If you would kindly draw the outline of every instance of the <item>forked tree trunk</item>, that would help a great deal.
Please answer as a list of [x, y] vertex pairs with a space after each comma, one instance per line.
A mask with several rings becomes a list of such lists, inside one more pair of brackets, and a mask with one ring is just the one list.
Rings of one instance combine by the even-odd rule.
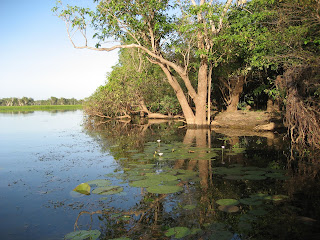
[[195, 125], [195, 116], [191, 108], [183, 91], [178, 82], [175, 78], [171, 73], [167, 66], [163, 65], [165, 64], [157, 63], [161, 68], [165, 74], [167, 78], [169, 83], [174, 90], [174, 91], [182, 109], [184, 116], [188, 125]]
[[241, 76], [237, 78], [235, 85], [230, 95], [230, 99], [229, 104], [227, 107], [226, 112], [233, 112], [237, 111], [237, 108], [239, 103], [240, 97], [243, 91], [243, 87], [245, 82], [245, 78], [242, 76]]
[[[176, 79], [171, 73], [169, 68], [162, 63], [156, 63], [161, 67], [167, 78], [169, 83], [174, 90], [177, 98], [181, 106], [184, 115], [186, 120], [187, 125], [191, 126], [195, 126], [199, 127], [208, 125], [206, 113], [207, 98], [208, 84], [208, 66], [207, 59], [203, 59], [200, 66], [198, 76], [198, 92], [193, 94], [193, 99], [196, 108], [194, 113], [180, 85]], [[181, 76], [182, 78], [187, 76]]]

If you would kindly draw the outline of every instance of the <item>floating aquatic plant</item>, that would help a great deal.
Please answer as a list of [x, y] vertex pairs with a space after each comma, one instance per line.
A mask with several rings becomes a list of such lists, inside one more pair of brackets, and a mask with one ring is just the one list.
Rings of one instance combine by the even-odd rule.
[[244, 179], [249, 180], [264, 180], [268, 177], [265, 176], [257, 175], [246, 175], [245, 174]]
[[211, 235], [211, 239], [227, 240], [229, 240], [233, 238], [233, 234], [230, 232], [226, 230], [222, 231], [214, 231]]
[[288, 196], [284, 195], [275, 195], [271, 197], [271, 200], [276, 201], [280, 201], [288, 198]]
[[116, 194], [122, 192], [123, 190], [123, 188], [118, 186], [104, 186], [106, 187], [101, 187], [97, 188], [92, 191], [93, 194], [108, 195]]
[[74, 191], [82, 194], [89, 195], [90, 193], [90, 189], [91, 191], [90, 185], [87, 183], [82, 183], [79, 185], [74, 189], [72, 190]]
[[173, 227], [175, 228], [170, 228], [165, 234], [165, 236], [169, 237], [173, 237], [178, 239], [183, 238], [191, 234], [191, 230], [189, 228], [185, 227]]
[[66, 235], [65, 235], [64, 239], [71, 240], [83, 240], [87, 239], [94, 240], [98, 239], [101, 234], [99, 230], [88, 230], [90, 231], [83, 230], [79, 230], [81, 231], [77, 231], [69, 233]]
[[240, 175], [228, 175], [224, 177], [225, 179], [232, 180], [240, 180], [244, 179], [244, 177]]
[[129, 184], [130, 186], [135, 187], [150, 187], [152, 186], [161, 184], [161, 180], [153, 179], [143, 179], [145, 180], [134, 181]]
[[173, 181], [178, 179], [178, 177], [170, 174], [162, 173], [158, 174], [154, 173], [147, 173], [146, 176], [148, 179], [163, 181]]
[[256, 206], [257, 205], [261, 205], [263, 203], [260, 199], [256, 198], [242, 198], [244, 199], [239, 199], [239, 202], [246, 205]]
[[223, 211], [229, 213], [234, 213], [239, 211], [239, 207], [231, 205], [222, 205], [217, 208], [221, 211]]
[[147, 191], [151, 193], [162, 194], [167, 194], [179, 192], [183, 190], [183, 188], [179, 186], [173, 186], [163, 185], [159, 185], [157, 186], [152, 186], [147, 188]]
[[183, 209], [188, 210], [192, 210], [196, 208], [196, 206], [194, 205], [185, 205], [183, 208]]
[[235, 199], [219, 199], [221, 200], [217, 200], [216, 203], [220, 205], [230, 206], [239, 204], [239, 201]]

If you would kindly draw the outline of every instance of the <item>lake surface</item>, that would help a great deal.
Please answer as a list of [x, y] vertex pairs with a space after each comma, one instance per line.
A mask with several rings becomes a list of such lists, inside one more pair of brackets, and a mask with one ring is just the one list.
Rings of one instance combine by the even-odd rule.
[[[84, 121], [82, 111], [64, 112], [36, 112], [25, 114], [0, 114], [0, 239], [70, 239], [78, 234], [78, 239], [85, 235], [102, 239], [222, 239], [230, 240], [251, 239], [319, 239], [320, 194], [318, 161], [311, 157], [299, 159], [297, 153], [291, 151], [289, 144], [284, 141], [283, 135], [276, 135], [271, 133], [254, 136], [250, 133], [230, 132], [211, 132], [205, 129], [195, 130], [182, 128], [180, 123], [145, 124], [111, 123], [95, 125], [89, 121]], [[89, 187], [90, 195], [84, 194]]]

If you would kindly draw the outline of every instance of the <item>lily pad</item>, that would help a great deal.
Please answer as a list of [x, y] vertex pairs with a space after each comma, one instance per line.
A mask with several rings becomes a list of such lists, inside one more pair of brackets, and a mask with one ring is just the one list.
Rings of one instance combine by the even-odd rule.
[[250, 196], [251, 198], [256, 199], [266, 200], [270, 200], [270, 198], [271, 196], [267, 194], [263, 193], [259, 193], [251, 195]]
[[153, 164], [143, 164], [139, 165], [136, 165], [136, 168], [143, 169], [151, 169], [155, 167], [157, 165]]
[[71, 192], [69, 193], [72, 198], [80, 198], [85, 196], [87, 195], [82, 194], [72, 190], [73, 191], [69, 191]]
[[231, 168], [227, 168], [225, 171], [227, 174], [232, 175], [243, 175], [243, 172], [241, 167], [235, 167]]
[[122, 193], [123, 190], [125, 190], [121, 187], [117, 187], [119, 188], [112, 189], [112, 190], [101, 193], [99, 194], [102, 195], [111, 195], [115, 194]]
[[219, 199], [221, 200], [217, 200], [216, 203], [220, 205], [229, 206], [235, 205], [239, 204], [239, 201], [235, 199]]
[[89, 184], [85, 183], [82, 183], [79, 185], [74, 189], [72, 190], [74, 191], [82, 194], [89, 195], [90, 195], [90, 189], [91, 189]]
[[158, 186], [152, 186], [147, 188], [147, 191], [151, 193], [163, 194], [167, 194], [179, 192], [183, 190], [183, 188], [179, 186], [173, 186], [162, 185]]
[[271, 197], [271, 200], [276, 201], [281, 201], [288, 198], [288, 196], [284, 195], [275, 195]]
[[189, 228], [185, 227], [173, 227], [175, 228], [171, 228], [164, 234], [168, 237], [174, 236], [172, 237], [179, 239], [187, 236], [191, 234], [191, 230]]
[[134, 181], [129, 184], [130, 186], [135, 187], [150, 187], [155, 185], [159, 185], [161, 182], [160, 180], [148, 179], [143, 179], [145, 180]]
[[192, 175], [198, 175], [198, 173], [194, 171], [190, 170], [178, 169], [177, 172], [181, 174]]
[[267, 177], [266, 176], [256, 175], [245, 175], [243, 178], [247, 180], [265, 180]]
[[229, 172], [227, 168], [225, 167], [217, 167], [213, 169], [213, 174], [224, 175], [229, 174]]
[[247, 167], [242, 167], [242, 170], [245, 171], [254, 171], [259, 170], [257, 171], [261, 170], [261, 168], [252, 166], [245, 166]]
[[228, 175], [224, 177], [225, 179], [232, 180], [240, 180], [244, 179], [244, 177], [239, 175]]
[[107, 186], [111, 184], [110, 180], [102, 179], [98, 179], [96, 180], [92, 180], [85, 183], [89, 184], [91, 186], [97, 186], [101, 187], [103, 186]]
[[237, 212], [239, 211], [239, 207], [231, 205], [222, 205], [218, 207], [219, 210], [224, 212], [231, 213]]
[[260, 170], [252, 170], [250, 171], [249, 171], [244, 172], [248, 175], [263, 175], [267, 172]]
[[135, 153], [140, 152], [138, 150], [134, 149], [130, 150], [127, 150], [128, 153]]
[[148, 179], [152, 180], [167, 181], [173, 181], [178, 179], [178, 177], [173, 175], [161, 173], [162, 174], [148, 173], [146, 175]]
[[281, 173], [275, 172], [274, 173], [270, 173], [266, 174], [267, 177], [280, 180], [284, 180], [288, 179], [288, 177]]
[[129, 176], [128, 179], [129, 181], [133, 181], [144, 180], [146, 179], [146, 177], [141, 175], [139, 176], [140, 175], [135, 175], [133, 176]]
[[177, 176], [180, 180], [185, 181], [194, 180], [198, 178], [196, 175], [192, 174], [182, 174]]
[[170, 181], [163, 183], [167, 186], [175, 186], [179, 184], [179, 181], [175, 180], [176, 181]]
[[239, 199], [239, 202], [243, 204], [252, 206], [261, 205], [263, 202], [257, 198], [246, 198], [242, 199]]
[[192, 228], [191, 230], [191, 234], [189, 235], [193, 235], [201, 232], [203, 231], [199, 228]]
[[105, 186], [107, 187], [102, 187], [94, 189], [92, 192], [92, 193], [96, 194], [105, 195], [109, 195], [119, 193], [123, 191], [123, 188], [118, 186]]
[[88, 231], [84, 230], [79, 230], [81, 231], [77, 231], [69, 233], [66, 235], [65, 235], [64, 239], [77, 240], [82, 240], [90, 238], [90, 239], [94, 240], [98, 239], [101, 234], [99, 230], [92, 230]]

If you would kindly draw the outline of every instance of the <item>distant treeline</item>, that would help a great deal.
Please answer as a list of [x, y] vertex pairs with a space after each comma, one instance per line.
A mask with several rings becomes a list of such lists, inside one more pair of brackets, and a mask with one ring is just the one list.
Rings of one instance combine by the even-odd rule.
[[81, 105], [83, 101], [84, 100], [78, 100], [74, 98], [69, 99], [65, 98], [61, 98], [51, 97], [49, 99], [45, 100], [35, 100], [32, 98], [25, 97], [19, 98], [12, 97], [10, 98], [4, 98], [0, 99], [0, 106], [23, 106], [42, 105]]

